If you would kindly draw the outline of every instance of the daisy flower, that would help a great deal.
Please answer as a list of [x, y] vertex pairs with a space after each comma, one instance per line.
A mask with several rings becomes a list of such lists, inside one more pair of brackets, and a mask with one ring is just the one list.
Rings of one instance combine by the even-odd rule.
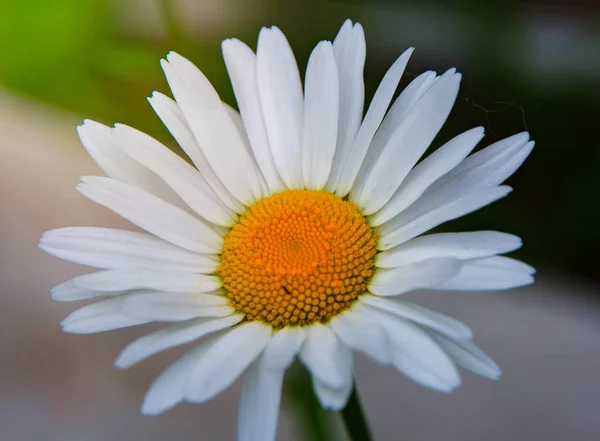
[[458, 93], [461, 76], [454, 68], [440, 75], [430, 70], [418, 76], [393, 100], [394, 94], [413, 50], [406, 50], [387, 71], [363, 117], [365, 42], [362, 26], [346, 20], [333, 42], [321, 41], [310, 55], [303, 86], [294, 55], [283, 33], [275, 27], [260, 30], [256, 53], [238, 39], [225, 40], [221, 46], [240, 112], [225, 104], [200, 70], [173, 51], [161, 63], [175, 100], [155, 91], [149, 102], [194, 166], [151, 137], [125, 125], [105, 126], [87, 119], [78, 129], [82, 144], [108, 177], [83, 177], [77, 189], [86, 197], [114, 211], [147, 232], [90, 227], [61, 228], [43, 233], [39, 247], [64, 260], [101, 269], [66, 281], [52, 290], [52, 298], [61, 301], [101, 299], [71, 313], [61, 324], [65, 332], [88, 334], [153, 322], [173, 324], [130, 343], [116, 359], [117, 368], [129, 367], [161, 351], [192, 342], [196, 346], [168, 367], [151, 386], [142, 404], [142, 413], [156, 415], [183, 401], [202, 403], [212, 398], [243, 376], [238, 423], [238, 439], [268, 441], [275, 437], [282, 382], [285, 370], [296, 357], [311, 371], [313, 388], [323, 408], [343, 409], [353, 388], [353, 351], [363, 352], [377, 363], [392, 366], [416, 382], [445, 393], [461, 385], [457, 365], [487, 378], [498, 379], [501, 369], [473, 343], [471, 329], [459, 321], [394, 297], [416, 289], [453, 290], [500, 290], [531, 284], [533, 267], [501, 255], [521, 247], [519, 237], [495, 231], [423, 234], [443, 223], [477, 210], [507, 195], [512, 189], [502, 184], [524, 161], [534, 146], [527, 133], [518, 134], [471, 153], [485, 134], [481, 126], [460, 134], [421, 160], [448, 116]]

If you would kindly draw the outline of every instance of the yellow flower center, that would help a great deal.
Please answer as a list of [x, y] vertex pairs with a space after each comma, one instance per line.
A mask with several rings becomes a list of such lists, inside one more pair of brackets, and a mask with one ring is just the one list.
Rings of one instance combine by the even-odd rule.
[[325, 322], [336, 314], [349, 307], [358, 296], [366, 291], [368, 278], [372, 275], [377, 237], [354, 205], [330, 193], [321, 191], [289, 190], [257, 201], [231, 229], [225, 238], [221, 261], [217, 274], [223, 278], [223, 284], [232, 305], [239, 311], [245, 314], [247, 320], [259, 320], [267, 322], [275, 327], [308, 325], [314, 322]]

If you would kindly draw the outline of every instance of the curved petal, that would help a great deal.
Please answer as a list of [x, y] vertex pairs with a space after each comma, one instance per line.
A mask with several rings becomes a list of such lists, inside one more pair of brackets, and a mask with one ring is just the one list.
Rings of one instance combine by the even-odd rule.
[[76, 187], [82, 194], [92, 200], [110, 209], [138, 226], [155, 235], [174, 244], [193, 251], [203, 253], [218, 253], [222, 245], [222, 238], [209, 227], [198, 219], [186, 212], [142, 190], [109, 178], [82, 176], [82, 182]]
[[301, 152], [302, 140], [303, 108], [304, 104], [300, 77], [294, 55], [290, 46], [283, 33], [276, 27], [261, 29], [258, 40], [257, 55], [257, 79], [259, 95], [272, 155], [280, 176], [288, 188], [302, 189], [302, 161]]
[[501, 369], [494, 361], [471, 341], [467, 340], [460, 340], [452, 339], [434, 332], [430, 332], [430, 335], [451, 358], [456, 364], [474, 373], [490, 379], [497, 380], [501, 374]]
[[353, 387], [352, 370], [352, 363], [350, 362], [345, 372], [343, 385], [338, 388], [332, 388], [326, 383], [321, 382], [319, 379], [313, 376], [312, 381], [314, 391], [321, 405], [325, 409], [329, 409], [335, 411], [339, 411], [345, 407], [347, 403]]
[[277, 331], [273, 335], [271, 340], [266, 347], [262, 358], [266, 366], [271, 369], [286, 369], [292, 362], [299, 350], [306, 336], [303, 328], [299, 327], [288, 327]]
[[315, 48], [309, 58], [305, 81], [304, 125], [303, 130], [302, 153], [302, 171], [304, 187], [310, 190], [321, 190], [325, 185], [330, 172], [336, 146], [338, 127], [339, 95], [338, 73], [332, 43], [323, 40]]
[[348, 368], [352, 361], [351, 352], [336, 336], [329, 328], [319, 323], [316, 323], [306, 328], [306, 338], [300, 351], [300, 359], [307, 367], [318, 381], [326, 384], [333, 389], [339, 389], [344, 387], [346, 383], [346, 376]]
[[142, 405], [142, 413], [148, 415], [157, 415], [169, 409], [184, 400], [186, 391], [193, 372], [200, 362], [220, 340], [223, 336], [227, 335], [227, 331], [221, 331], [214, 336], [210, 337], [178, 359], [159, 375], [147, 392]]
[[502, 198], [512, 191], [511, 187], [506, 186], [479, 189], [458, 198], [440, 198], [436, 195], [428, 192], [400, 215], [385, 223], [379, 227], [380, 233], [379, 249], [386, 250], [403, 243], [443, 223], [468, 214]]
[[394, 268], [436, 257], [452, 257], [463, 260], [489, 256], [513, 251], [521, 247], [522, 243], [520, 238], [511, 234], [493, 231], [475, 231], [477, 232], [453, 233], [443, 233], [420, 236], [398, 246], [376, 255], [375, 264], [381, 268]]
[[125, 153], [161, 177], [184, 202], [193, 210], [205, 219], [215, 224], [228, 227], [232, 226], [237, 220], [236, 214], [226, 207], [201, 174], [181, 158], [151, 137], [126, 125], [116, 124], [114, 129], [117, 140]]
[[526, 131], [495, 143], [469, 156], [456, 167], [431, 186], [427, 193], [438, 194], [442, 197], [448, 195], [466, 194], [475, 188], [492, 187], [501, 184], [517, 170], [531, 152], [534, 146], [534, 142], [528, 142], [530, 136]]
[[483, 128], [477, 127], [461, 134], [449, 141], [430, 155], [409, 172], [406, 178], [387, 203], [378, 211], [371, 216], [370, 223], [374, 226], [378, 226], [396, 216], [418, 199], [431, 184], [457, 166], [471, 151], [484, 136]]
[[274, 333], [271, 340], [267, 345], [261, 357], [252, 363], [245, 372], [243, 379], [238, 412], [238, 440], [255, 441], [274, 441], [276, 432], [281, 394], [282, 383], [285, 370], [291, 363], [304, 339], [304, 332], [302, 328], [295, 327], [293, 328], [284, 328]]
[[239, 112], [227, 103], [223, 102], [223, 105], [230, 119], [233, 123], [239, 135], [243, 142], [243, 144], [251, 159], [254, 169], [257, 170], [258, 178], [262, 193], [264, 198], [272, 193], [272, 191], [268, 186], [261, 172], [251, 147], [242, 118]]
[[208, 334], [228, 328], [238, 323], [244, 318], [240, 313], [223, 318], [211, 319], [201, 318], [179, 323], [144, 336], [127, 345], [115, 361], [115, 366], [120, 369], [125, 369], [162, 351], [194, 341]]
[[443, 282], [450, 279], [458, 273], [462, 265], [460, 260], [452, 258], [431, 258], [423, 261], [393, 269], [384, 269], [376, 271], [370, 282], [368, 289], [374, 294], [382, 296], [399, 295], [413, 290], [437, 286]]
[[351, 20], [346, 20], [340, 30], [333, 43], [333, 49], [338, 70], [339, 84], [339, 115], [337, 144], [329, 178], [326, 187], [329, 191], [333, 191], [343, 171], [343, 165], [353, 144], [361, 123], [364, 103], [364, 88], [363, 73], [366, 54], [366, 45], [364, 31], [361, 25], [357, 23], [353, 26]]
[[115, 229], [91, 227], [69, 227], [46, 231], [40, 239], [39, 248], [55, 256], [75, 263], [99, 268], [116, 269], [138, 269], [161, 270], [182, 273], [211, 273], [218, 267], [219, 262], [216, 256], [198, 254], [178, 247], [148, 234]]
[[189, 294], [148, 291], [141, 291], [127, 296], [127, 298], [123, 304], [123, 311], [129, 315], [136, 318], [158, 321], [182, 321], [200, 317], [225, 317], [235, 313], [235, 308], [231, 307], [228, 300], [225, 296], [206, 293], [198, 294]]
[[181, 200], [160, 177], [124, 153], [119, 146], [113, 129], [92, 120], [84, 120], [83, 124], [76, 128], [83, 146], [86, 150], [107, 176], [142, 189], [181, 208], [186, 206]]
[[464, 263], [460, 271], [452, 278], [445, 281], [434, 287], [434, 289], [451, 290], [471, 290], [475, 291], [484, 290], [501, 290], [524, 286], [528, 285], [534, 282], [534, 276], [535, 270], [530, 266], [519, 261], [509, 258], [501, 256], [491, 257], [471, 260]]
[[[392, 359], [392, 352], [390, 346], [389, 340], [383, 328], [371, 317], [363, 313], [363, 308], [361, 302], [356, 302], [350, 309], [339, 314], [332, 319], [329, 325], [342, 342], [347, 346], [352, 349], [362, 352], [379, 364], [384, 365], [390, 364]], [[372, 296], [364, 295], [359, 298], [361, 299]]]
[[123, 312], [124, 304], [128, 295], [109, 299], [87, 305], [73, 312], [60, 323], [64, 332], [79, 334], [85, 334], [101, 332], [147, 323], [152, 319], [131, 316]]
[[256, 200], [262, 197], [259, 174], [241, 138], [216, 91], [200, 70], [190, 62], [176, 53], [172, 52], [167, 55], [167, 61], [162, 60], [162, 66], [173, 94], [206, 158], [218, 177], [232, 195], [245, 205], [250, 205]]
[[377, 156], [381, 153], [381, 149], [387, 144], [398, 127], [403, 121], [414, 106], [439, 78], [434, 71], [426, 71], [414, 78], [405, 88], [391, 106], [374, 138], [370, 149], [370, 153], [376, 152]]
[[232, 210], [239, 214], [245, 211], [244, 207], [226, 188], [213, 170], [197, 142], [181, 110], [178, 105], [174, 100], [159, 92], [155, 92], [147, 99], [156, 113], [179, 145], [191, 160], [207, 182], [225, 205]]
[[235, 94], [238, 105], [254, 155], [268, 185], [272, 192], [282, 192], [285, 187], [280, 177], [272, 155], [267, 133], [259, 95], [257, 79], [257, 65], [256, 56], [252, 50], [242, 42], [236, 39], [229, 39], [222, 42], [222, 49], [225, 62]]
[[238, 408], [237, 435], [237, 441], [275, 441], [281, 397], [284, 370], [269, 370], [260, 359], [253, 362], [244, 373]]
[[[405, 88], [394, 102], [387, 113], [371, 142], [368, 152], [369, 156], [372, 160], [376, 160], [381, 154], [384, 148], [388, 143], [410, 111], [421, 98], [439, 78], [434, 71], [427, 71], [414, 78]], [[359, 170], [359, 176], [363, 172]]]
[[398, 126], [382, 148], [373, 144], [372, 148], [382, 153], [369, 155], [365, 160], [357, 177], [357, 182], [351, 193], [351, 200], [363, 209], [363, 214], [368, 215], [380, 210], [389, 200], [421, 156], [429, 146], [447, 118], [454, 104], [458, 92], [461, 76], [452, 69], [439, 78], [431, 87], [415, 104]]
[[444, 392], [448, 392], [460, 385], [461, 381], [459, 373], [449, 357], [431, 337], [423, 330], [407, 321], [371, 307], [365, 304], [365, 309], [384, 327], [390, 340], [393, 352], [393, 366], [415, 381], [425, 386]]
[[220, 288], [223, 282], [219, 277], [190, 273], [181, 273], [142, 269], [115, 269], [113, 270], [105, 270], [78, 276], [55, 287], [51, 291], [53, 298], [57, 300], [77, 300], [78, 292], [90, 292], [86, 298], [95, 297], [94, 292], [104, 295], [110, 294], [117, 295], [124, 291], [142, 289], [149, 289], [179, 293], [198, 293], [214, 291]]
[[332, 188], [339, 197], [343, 197], [349, 193], [356, 178], [374, 136], [381, 123], [395, 92], [402, 75], [414, 48], [409, 48], [398, 58], [386, 73], [379, 86], [373, 98], [352, 146], [338, 164], [341, 169], [341, 174], [337, 182], [332, 184]]
[[185, 395], [187, 401], [198, 403], [207, 401], [215, 396], [232, 384], [235, 380], [261, 353], [271, 338], [272, 328], [262, 323], [254, 321], [237, 326], [222, 336], [216, 341], [199, 361], [192, 373]]
[[419, 306], [411, 303], [406, 302], [396, 299], [390, 300], [375, 296], [367, 295], [362, 295], [360, 301], [366, 304], [410, 321], [422, 326], [429, 328], [456, 339], [472, 339], [472, 331], [467, 325], [453, 318]]

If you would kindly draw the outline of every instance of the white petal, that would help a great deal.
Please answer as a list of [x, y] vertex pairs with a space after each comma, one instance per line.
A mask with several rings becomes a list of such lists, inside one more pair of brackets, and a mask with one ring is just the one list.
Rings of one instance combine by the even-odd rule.
[[174, 244], [195, 252], [206, 253], [219, 253], [222, 245], [222, 238], [209, 227], [198, 219], [186, 212], [142, 190], [109, 178], [95, 177], [82, 177], [82, 182], [76, 187], [83, 195], [96, 202], [107, 207], [128, 220], [149, 232]]
[[272, 154], [280, 176], [286, 185], [290, 188], [302, 188], [302, 160], [301, 155], [303, 116], [303, 98], [301, 81], [296, 62], [291, 48], [283, 33], [276, 27], [261, 29], [258, 40], [257, 55], [257, 80], [260, 99]]
[[90, 227], [70, 227], [47, 231], [42, 235], [39, 246], [45, 251], [55, 256], [76, 263], [101, 268], [131, 269], [135, 268], [178, 272], [211, 273], [219, 266], [219, 261], [216, 256], [197, 254], [178, 247], [148, 234], [114, 229]]
[[174, 325], [149, 334], [134, 341], [127, 346], [121, 353], [115, 361], [115, 366], [120, 369], [125, 369], [151, 356], [168, 349], [191, 342], [208, 334], [214, 332], [233, 326], [243, 319], [243, 315], [238, 314], [227, 317], [214, 319], [196, 319]]
[[534, 146], [534, 142], [528, 142], [529, 134], [525, 132], [505, 139], [493, 144], [482, 150], [468, 157], [452, 170], [431, 186], [427, 193], [437, 193], [441, 195], [458, 194], [466, 194], [475, 188], [492, 187], [500, 184], [515, 172], [531, 152]]
[[[356, 302], [352, 308], [337, 315], [331, 320], [329, 325], [343, 343], [352, 349], [362, 352], [381, 365], [391, 364], [392, 354], [388, 337], [383, 328], [371, 317], [363, 313], [363, 308], [360, 302]], [[360, 298], [371, 297], [364, 295]]]
[[338, 388], [332, 388], [327, 384], [322, 382], [317, 378], [313, 376], [312, 381], [314, 391], [321, 405], [325, 409], [329, 409], [335, 411], [339, 411], [345, 407], [353, 388], [352, 369], [352, 365], [350, 361], [344, 377], [344, 384]]
[[286, 327], [274, 333], [271, 340], [265, 349], [263, 356], [264, 361], [269, 368], [274, 369], [286, 369], [290, 365], [301, 346], [305, 338], [305, 332], [303, 328], [299, 327]]
[[452, 339], [431, 331], [430, 335], [452, 359], [454, 363], [474, 373], [490, 379], [498, 379], [501, 374], [501, 368], [486, 354], [471, 341], [467, 340], [458, 340]]
[[305, 83], [304, 121], [302, 151], [302, 170], [304, 186], [310, 190], [321, 190], [326, 184], [330, 171], [336, 147], [338, 127], [339, 95], [338, 73], [332, 43], [323, 40], [315, 47], [308, 61]]
[[271, 340], [260, 357], [250, 365], [244, 374], [238, 414], [238, 440], [257, 441], [273, 441], [275, 437], [284, 371], [291, 363], [304, 339], [304, 332], [302, 328], [296, 327], [290, 328], [288, 327], [274, 333]]
[[[427, 71], [413, 79], [400, 94], [398, 98], [393, 103], [374, 136], [369, 148], [368, 155], [373, 160], [379, 157], [385, 147], [396, 132], [400, 125], [414, 106], [439, 78], [434, 71]], [[359, 177], [362, 173], [363, 172], [359, 172]]]
[[172, 51], [167, 57], [168, 62], [162, 60], [162, 66], [174, 96], [203, 152], [212, 168], [221, 181], [232, 195], [246, 205], [250, 205], [262, 196], [260, 185], [259, 172], [253, 165], [252, 159], [217, 93], [203, 74], [190, 62]]
[[402, 294], [414, 290], [436, 286], [456, 275], [459, 271], [462, 265], [460, 260], [452, 258], [431, 258], [423, 261], [392, 269], [382, 269], [376, 271], [368, 287], [369, 291], [377, 295], [385, 296]]
[[529, 155], [534, 146], [534, 142], [528, 142], [529, 134], [525, 132], [499, 141], [471, 155], [450, 172], [432, 186], [431, 191], [443, 192], [444, 194], [453, 193], [465, 193], [476, 187], [490, 187], [499, 185], [517, 170]]
[[449, 391], [459, 386], [461, 382], [460, 377], [456, 368], [446, 353], [432, 339], [425, 331], [407, 321], [365, 305], [365, 308], [386, 330], [394, 352], [393, 366], [415, 381], [425, 386], [442, 391]]
[[223, 101], [223, 105], [229, 117], [233, 123], [241, 138], [244, 146], [251, 160], [254, 170], [256, 170], [257, 175], [263, 196], [266, 196], [272, 194], [272, 190], [267, 185], [254, 156], [246, 131], [243, 121], [239, 112], [228, 104]]
[[436, 257], [452, 257], [463, 260], [489, 256], [513, 251], [521, 247], [522, 243], [520, 238], [511, 234], [493, 231], [479, 231], [475, 232], [455, 233], [443, 233], [421, 236], [376, 255], [376, 266], [383, 268], [394, 268]]
[[51, 291], [51, 296], [54, 301], [67, 302], [86, 300], [101, 297], [115, 297], [132, 292], [128, 290], [120, 291], [105, 291], [84, 289], [74, 286], [71, 281], [67, 281], [54, 287]]
[[338, 181], [332, 187], [337, 195], [342, 197], [350, 192], [374, 135], [381, 123], [391, 101], [409, 59], [414, 49], [410, 48], [401, 55], [394, 63], [386, 73], [379, 86], [375, 94], [351, 148], [344, 157], [341, 162], [342, 173]]
[[115, 128], [116, 137], [123, 151], [141, 164], [154, 172], [166, 182], [188, 206], [205, 219], [215, 224], [228, 227], [232, 226], [237, 220], [237, 216], [222, 203], [220, 199], [200, 173], [178, 156], [156, 140], [141, 132], [125, 125], [117, 124]]
[[360, 301], [374, 307], [411, 321], [419, 325], [432, 329], [456, 339], [468, 339], [472, 338], [472, 331], [467, 325], [453, 318], [419, 306], [411, 303], [406, 302], [396, 299], [390, 300], [375, 296], [367, 295], [361, 296]]
[[149, 415], [157, 415], [171, 408], [183, 400], [192, 374], [198, 364], [218, 341], [220, 336], [226, 335], [226, 331], [222, 331], [206, 340], [196, 347], [189, 351], [164, 370], [151, 386], [146, 394], [142, 407], [142, 413]]
[[113, 129], [91, 120], [86, 120], [77, 129], [81, 142], [89, 154], [105, 173], [110, 177], [145, 190], [181, 208], [185, 206], [180, 199], [165, 183], [160, 177], [124, 153], [119, 146]]
[[484, 136], [483, 128], [477, 127], [457, 136], [442, 146], [411, 170], [398, 189], [384, 206], [371, 217], [370, 221], [372, 226], [377, 226], [389, 220], [404, 210], [420, 197], [427, 188], [439, 178], [450, 171], [464, 159]]
[[315, 323], [305, 329], [306, 337], [299, 354], [301, 360], [307, 367], [315, 378], [334, 389], [344, 388], [346, 381], [346, 376], [348, 368], [351, 364], [352, 360], [351, 353], [347, 347], [339, 341], [335, 334], [327, 327], [319, 323]]
[[326, 187], [329, 191], [333, 191], [343, 171], [342, 167], [353, 144], [361, 123], [364, 103], [364, 87], [363, 74], [366, 52], [366, 45], [363, 27], [358, 22], [353, 26], [351, 20], [346, 20], [335, 39], [333, 43], [333, 47], [336, 63], [338, 67], [339, 87], [339, 116], [337, 145], [328, 182]]
[[435, 71], [426, 71], [413, 79], [400, 94], [391, 106], [374, 138], [374, 143], [385, 145], [387, 143], [399, 125], [403, 121], [414, 106], [420, 99], [440, 77], [437, 76]]
[[149, 289], [183, 293], [198, 293], [214, 291], [220, 288], [223, 282], [219, 277], [190, 273], [182, 273], [161, 271], [145, 269], [115, 269], [113, 270], [105, 270], [78, 276], [53, 288], [51, 294], [60, 298], [62, 291], [66, 293], [76, 289], [83, 290], [113, 292], [141, 289]]
[[284, 371], [280, 369], [274, 370], [267, 368], [260, 358], [251, 364], [243, 375], [242, 387], [238, 406], [237, 441], [275, 441]]
[[201, 359], [192, 373], [185, 396], [188, 401], [198, 403], [208, 401], [233, 383], [238, 376], [259, 356], [271, 338], [272, 328], [262, 323], [254, 321], [237, 326], [216, 341]]
[[461, 75], [451, 70], [440, 77], [431, 87], [414, 105], [410, 111], [397, 127], [393, 134], [383, 147], [374, 144], [371, 148], [382, 153], [378, 154], [372, 153], [365, 159], [351, 193], [351, 200], [363, 209], [363, 214], [371, 214], [382, 208], [389, 200], [421, 156], [429, 146], [446, 120], [455, 101], [459, 87]]
[[456, 276], [435, 286], [435, 289], [452, 290], [503, 290], [528, 285], [534, 282], [533, 273], [536, 271], [528, 265], [510, 258], [499, 256], [483, 258], [464, 262], [463, 266]]
[[536, 273], [535, 268], [530, 265], [518, 260], [509, 257], [501, 256], [493, 256], [485, 258], [479, 259], [471, 261], [479, 266], [485, 266], [501, 268], [506, 270], [532, 275]]
[[256, 56], [252, 50], [242, 42], [236, 39], [227, 39], [222, 44], [223, 55], [233, 87], [240, 112], [256, 160], [272, 192], [280, 192], [285, 189], [272, 156], [258, 90], [257, 75], [257, 65]]
[[380, 238], [379, 246], [380, 250], [386, 250], [403, 243], [443, 223], [473, 212], [505, 196], [513, 190], [508, 186], [479, 189], [456, 199], [451, 198], [445, 199], [439, 198], [434, 194], [430, 194], [428, 190], [425, 195], [398, 216], [380, 226]]
[[159, 117], [180, 146], [192, 161], [196, 167], [225, 205], [229, 208], [237, 213], [242, 213], [245, 207], [236, 199], [231, 194], [223, 184], [213, 170], [197, 142], [180, 108], [174, 100], [159, 92], [154, 92], [152, 96], [148, 100]]
[[187, 320], [198, 317], [225, 317], [234, 313], [235, 309], [229, 305], [229, 301], [226, 296], [202, 293], [198, 294], [169, 293], [150, 291], [143, 291], [129, 295], [123, 305], [123, 310], [130, 316], [149, 320], [164, 321], [180, 321]]
[[64, 332], [80, 334], [86, 334], [107, 331], [147, 323], [151, 321], [151, 319], [136, 317], [131, 316], [123, 312], [123, 306], [127, 296], [112, 298], [87, 305], [73, 312], [60, 323]]
[[105, 296], [117, 296], [129, 291], [143, 289], [150, 289], [178, 293], [196, 293], [211, 292], [221, 288], [222, 280], [218, 277], [193, 273], [167, 272], [158, 270], [138, 269], [117, 269], [100, 271], [79, 276], [58, 285], [51, 290], [52, 299], [59, 301], [74, 301]]

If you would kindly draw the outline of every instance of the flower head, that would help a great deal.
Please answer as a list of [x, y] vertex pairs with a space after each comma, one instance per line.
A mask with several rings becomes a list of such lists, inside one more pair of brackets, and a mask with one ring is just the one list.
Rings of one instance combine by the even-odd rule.
[[334, 42], [319, 42], [310, 57], [303, 87], [291, 48], [279, 28], [261, 29], [256, 54], [239, 40], [225, 40], [223, 52], [240, 112], [224, 104], [203, 74], [184, 58], [172, 52], [161, 62], [175, 100], [156, 92], [148, 101], [195, 166], [189, 164], [154, 139], [120, 123], [112, 128], [87, 120], [78, 129], [82, 144], [109, 177], [83, 177], [77, 188], [83, 195], [123, 216], [148, 233], [88, 227], [61, 228], [44, 233], [39, 247], [60, 258], [101, 269], [65, 282], [52, 290], [53, 299], [64, 301], [105, 298], [73, 312], [61, 323], [65, 332], [92, 333], [152, 322], [177, 322], [131, 343], [115, 361], [118, 368], [126, 368], [159, 352], [207, 337], [162, 373], [148, 391], [142, 409], [147, 414], [158, 414], [182, 401], [205, 402], [244, 375], [239, 420], [239, 439], [268, 441], [274, 439], [283, 373], [297, 355], [311, 372], [315, 391], [324, 408], [341, 409], [352, 389], [352, 351], [362, 352], [378, 363], [393, 366], [418, 383], [440, 391], [450, 391], [461, 384], [456, 365], [493, 379], [501, 375], [498, 366], [471, 342], [471, 330], [461, 322], [405, 301], [386, 298], [421, 288], [441, 290], [499, 290], [530, 284], [534, 270], [524, 263], [499, 255], [520, 248], [521, 240], [513, 235], [491, 231], [421, 235], [434, 227], [478, 209], [507, 195], [511, 188], [501, 185], [522, 163], [534, 147], [527, 133], [517, 134], [470, 155], [485, 133], [478, 127], [453, 138], [417, 164], [447, 118], [457, 94], [461, 77], [453, 68], [440, 76], [428, 71], [414, 79], [393, 102], [393, 96], [413, 49], [403, 53], [386, 73], [363, 119], [365, 42], [361, 25], [345, 22]]

